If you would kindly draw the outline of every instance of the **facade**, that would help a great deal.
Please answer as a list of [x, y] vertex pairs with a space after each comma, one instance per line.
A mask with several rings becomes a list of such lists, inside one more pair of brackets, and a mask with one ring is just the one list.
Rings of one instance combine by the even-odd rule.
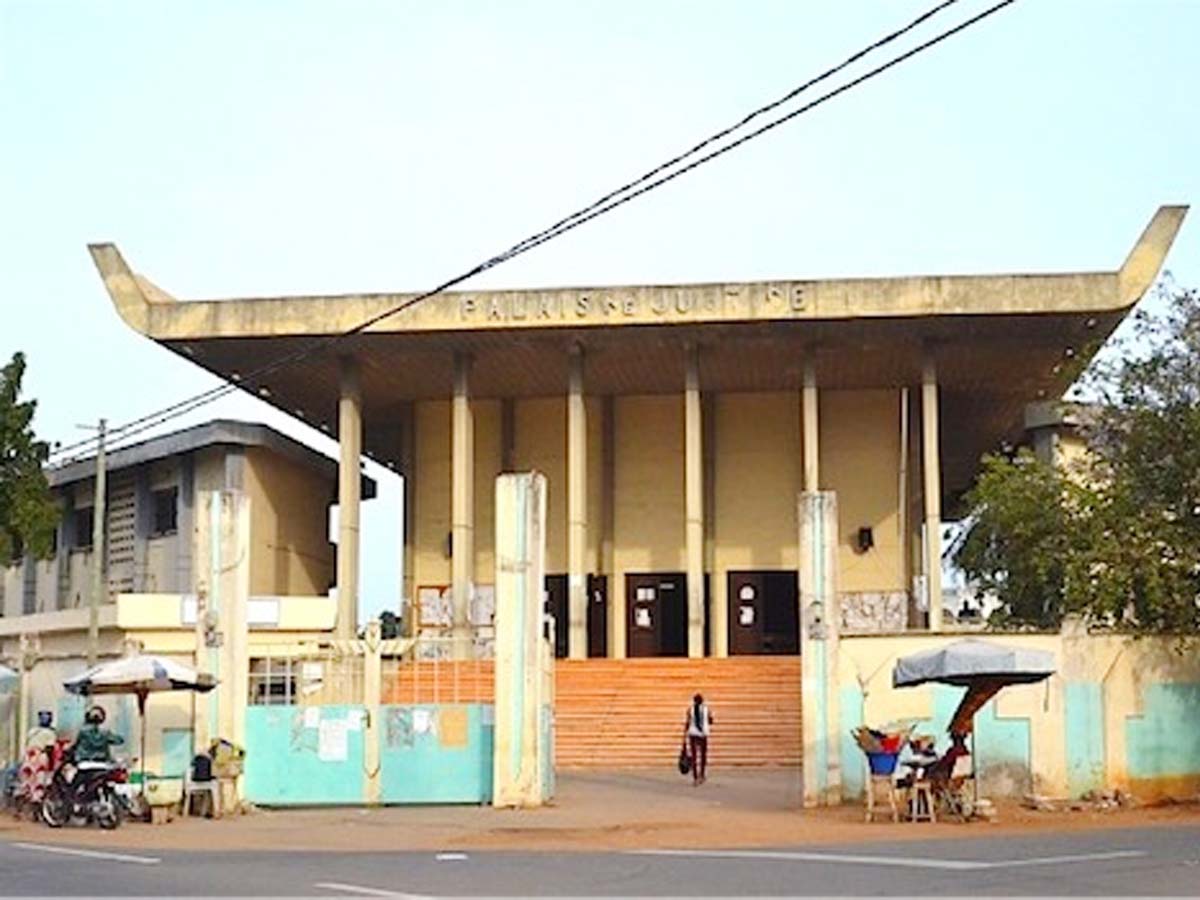
[[[195, 514], [203, 494], [216, 490], [243, 490], [252, 501], [251, 590], [256, 595], [323, 595], [334, 582], [334, 549], [328, 538], [328, 508], [336, 499], [337, 470], [333, 461], [265, 426], [225, 420], [208, 423], [117, 450], [108, 456], [104, 570], [108, 596], [124, 593], [173, 594], [195, 592]], [[1, 571], [0, 615], [9, 618], [87, 607], [92, 584], [95, 459], [88, 457], [49, 471], [53, 494], [63, 504], [54, 557], [42, 562], [28, 557]], [[373, 496], [373, 482], [365, 482], [365, 494]]]
[[[496, 583], [494, 481], [500, 472], [537, 469], [548, 481], [547, 586], [558, 627], [559, 653], [572, 656], [713, 656], [797, 652], [805, 578], [833, 585], [842, 629], [943, 628], [941, 596], [942, 518], [952, 519], [983, 453], [1023, 437], [1027, 405], [1061, 397], [1077, 364], [1108, 335], [1152, 283], [1184, 217], [1185, 207], [1162, 207], [1119, 269], [1101, 273], [813, 280], [446, 293], [386, 318], [331, 350], [259, 376], [258, 372], [314, 338], [336, 335], [402, 304], [413, 295], [379, 294], [180, 302], [130, 270], [114, 245], [94, 245], [90, 252], [119, 312], [133, 329], [339, 438], [342, 468], [337, 576], [341, 623], [353, 622], [357, 603], [359, 460], [364, 453], [407, 477], [405, 595], [417, 604], [412, 620], [419, 631], [484, 640], [491, 623], [491, 586]], [[802, 561], [804, 519], [797, 498], [822, 492], [837, 497], [833, 569], [816, 573]]]

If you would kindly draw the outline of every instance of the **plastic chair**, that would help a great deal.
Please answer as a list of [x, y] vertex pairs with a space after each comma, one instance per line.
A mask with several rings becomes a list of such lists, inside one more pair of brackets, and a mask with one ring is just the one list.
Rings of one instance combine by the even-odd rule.
[[909, 791], [908, 802], [911, 821], [915, 822], [924, 821], [937, 823], [932, 786], [929, 780], [923, 778], [914, 781]]
[[193, 798], [207, 798], [207, 811], [210, 818], [219, 818], [221, 813], [221, 792], [219, 779], [215, 778], [203, 781], [194, 781], [190, 771], [185, 774], [183, 801], [183, 815], [188, 816], [192, 815], [193, 803]]

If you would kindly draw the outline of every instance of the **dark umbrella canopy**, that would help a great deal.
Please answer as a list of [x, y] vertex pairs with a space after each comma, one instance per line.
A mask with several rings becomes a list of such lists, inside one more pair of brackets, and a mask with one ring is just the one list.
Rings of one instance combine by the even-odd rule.
[[966, 639], [938, 648], [897, 659], [893, 672], [893, 687], [910, 687], [928, 683], [938, 683], [968, 687], [976, 686], [985, 681], [999, 686], [1039, 682], [1055, 672], [1054, 655], [1046, 651], [1003, 645], [975, 639]]

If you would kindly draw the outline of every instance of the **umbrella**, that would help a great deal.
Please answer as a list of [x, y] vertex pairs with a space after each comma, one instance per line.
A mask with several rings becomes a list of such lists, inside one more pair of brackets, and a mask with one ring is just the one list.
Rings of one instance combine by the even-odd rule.
[[1055, 670], [1053, 654], [1047, 651], [1008, 646], [979, 640], [968, 639], [898, 659], [893, 670], [893, 687], [910, 687], [932, 682], [960, 686], [968, 688], [951, 722], [950, 732], [964, 734], [973, 732], [973, 715], [1005, 686], [1038, 682], [1048, 678]]
[[179, 663], [156, 656], [135, 655], [99, 665], [65, 682], [64, 687], [71, 693], [88, 696], [103, 694], [133, 694], [137, 696], [139, 712], [142, 720], [141, 736], [142, 792], [145, 793], [145, 748], [146, 730], [145, 705], [148, 694], [154, 692], [185, 690], [204, 692], [212, 690], [216, 683], [210, 674], [199, 673]]
[[3, 665], [0, 665], [0, 685], [8, 681], [20, 679], [19, 673], [16, 671]]

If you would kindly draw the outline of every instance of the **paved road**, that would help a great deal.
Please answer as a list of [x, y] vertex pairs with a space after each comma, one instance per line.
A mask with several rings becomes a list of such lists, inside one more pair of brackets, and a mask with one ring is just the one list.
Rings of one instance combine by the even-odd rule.
[[0, 843], [0, 895], [109, 896], [196, 895], [423, 896], [535, 895], [775, 896], [825, 894], [846, 895], [1102, 895], [1123, 894], [1200, 896], [1200, 827], [1083, 832], [1073, 834], [808, 847], [757, 851], [657, 851], [645, 853], [432, 853], [354, 854], [186, 852], [111, 853], [32, 843]]

